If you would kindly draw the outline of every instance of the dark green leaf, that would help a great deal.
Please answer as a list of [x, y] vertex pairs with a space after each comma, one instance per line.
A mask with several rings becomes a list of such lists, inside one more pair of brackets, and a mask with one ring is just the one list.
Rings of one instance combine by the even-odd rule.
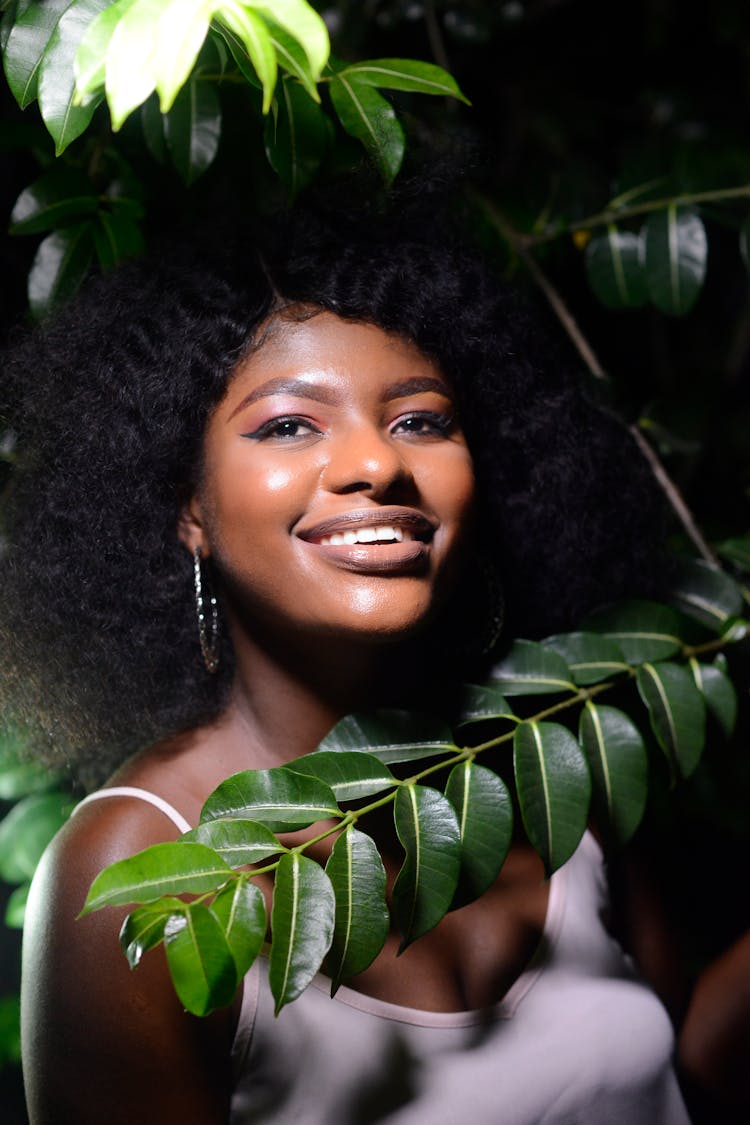
[[586, 826], [591, 794], [591, 783], [586, 760], [576, 739], [566, 728], [558, 724], [528, 721], [519, 725], [514, 735], [514, 766], [517, 791], [523, 820], [529, 839], [542, 858], [548, 876], [563, 865], [576, 849]]
[[363, 61], [349, 65], [337, 72], [339, 76], [343, 75], [360, 85], [414, 92], [430, 95], [439, 95], [453, 97], [470, 104], [450, 74], [439, 66], [413, 59], [395, 58], [383, 58]]
[[267, 826], [247, 819], [233, 818], [229, 819], [216, 819], [204, 822], [183, 835], [181, 839], [200, 843], [213, 849], [232, 867], [239, 867], [258, 862], [273, 855], [287, 850]]
[[221, 111], [217, 91], [209, 84], [194, 78], [180, 93], [164, 121], [164, 128], [167, 150], [183, 182], [189, 186], [210, 166], [216, 156], [221, 132]]
[[702, 287], [706, 270], [708, 247], [706, 233], [701, 219], [695, 210], [671, 204], [662, 211], [652, 212], [645, 225], [645, 271], [650, 298], [656, 307], [667, 314], [683, 315], [693, 307]]
[[265, 149], [269, 162], [284, 184], [292, 200], [312, 180], [324, 157], [331, 138], [331, 123], [324, 111], [295, 80], [283, 77], [277, 93], [277, 113], [267, 118], [265, 129]]
[[596, 683], [629, 670], [629, 666], [618, 643], [609, 637], [596, 633], [574, 632], [547, 637], [542, 642], [546, 648], [551, 648], [564, 658], [568, 665], [574, 681], [578, 685], [586, 685]]
[[716, 545], [716, 550], [719, 555], [745, 572], [750, 573], [750, 535], [726, 540]]
[[15, 805], [0, 822], [0, 879], [11, 884], [24, 882], [31, 878], [47, 845], [68, 817], [73, 803], [69, 797], [60, 793], [32, 794]]
[[506, 695], [549, 694], [575, 690], [571, 672], [565, 660], [555, 651], [535, 642], [519, 640], [513, 643], [508, 653], [500, 663], [493, 666], [490, 673], [491, 679]]
[[727, 738], [731, 737], [736, 724], [738, 705], [736, 689], [724, 670], [716, 664], [702, 664], [692, 657], [689, 662], [695, 683], [705, 700], [707, 707], [719, 724]]
[[81, 40], [75, 57], [74, 70], [78, 95], [84, 97], [92, 94], [104, 87], [107, 57], [113, 35], [120, 21], [137, 0], [115, 0], [88, 27]]
[[201, 823], [222, 818], [252, 820], [266, 825], [273, 831], [291, 831], [307, 827], [314, 822], [342, 815], [331, 788], [316, 778], [296, 773], [284, 766], [266, 770], [248, 770], [229, 777], [217, 787], [204, 804], [200, 819]]
[[155, 902], [139, 907], [127, 916], [121, 928], [119, 938], [130, 968], [134, 969], [139, 965], [144, 953], [160, 944], [164, 937], [165, 926], [170, 917], [185, 910], [186, 904], [176, 897], [164, 897]]
[[199, 843], [177, 841], [156, 844], [105, 868], [91, 884], [81, 915], [108, 905], [152, 902], [166, 894], [174, 895], [186, 893], [197, 894], [218, 888], [234, 875], [232, 870], [215, 851]]
[[739, 238], [740, 252], [746, 269], [750, 270], [750, 215], [744, 221], [740, 229], [740, 240]]
[[461, 863], [459, 885], [459, 896], [462, 904], [479, 897], [493, 884], [505, 860], [512, 837], [513, 823], [513, 811], [511, 798], [503, 781], [492, 771], [471, 761], [467, 760], [456, 765], [449, 776], [446, 788], [446, 796], [456, 811], [461, 843]]
[[238, 984], [234, 960], [220, 923], [207, 906], [195, 904], [169, 918], [165, 930], [165, 946], [168, 965], [177, 995], [186, 1009], [195, 1015], [201, 1016], [231, 1003]]
[[668, 662], [646, 663], [638, 670], [637, 681], [639, 692], [648, 709], [652, 728], [657, 740], [671, 762], [675, 763], [683, 777], [689, 777], [699, 762], [705, 739], [705, 707], [703, 697], [690, 673], [685, 667]]
[[28, 898], [31, 884], [29, 880], [14, 889], [8, 897], [5, 910], [4, 923], [10, 929], [23, 929]]
[[677, 562], [674, 568], [674, 577], [670, 591], [670, 599], [684, 612], [716, 632], [721, 633], [733, 618], [741, 614], [744, 605], [742, 593], [736, 582], [722, 569], [703, 560], [691, 559]]
[[63, 13], [71, 5], [71, 0], [45, 0], [45, 2], [26, 6], [10, 30], [4, 52], [4, 67], [8, 84], [19, 105], [24, 108], [36, 99], [38, 91], [39, 71], [52, 35]]
[[165, 136], [165, 118], [162, 114], [156, 96], [152, 96], [143, 105], [141, 109], [141, 122], [145, 143], [150, 153], [156, 162], [162, 165], [166, 163], [168, 158]]
[[359, 83], [345, 75], [337, 74], [331, 80], [329, 90], [334, 108], [345, 131], [362, 143], [375, 163], [386, 184], [391, 184], [401, 166], [405, 148], [404, 132], [392, 106], [374, 87]]
[[46, 126], [54, 140], [56, 155], [60, 155], [68, 145], [85, 131], [102, 99], [100, 95], [90, 98], [85, 105], [75, 104], [75, 84], [74, 61], [78, 47], [86, 31], [93, 21], [107, 6], [109, 0], [73, 0], [61, 17], [50, 38], [48, 47], [39, 69], [38, 95], [40, 111]]
[[336, 905], [334, 934], [327, 962], [332, 981], [332, 996], [342, 982], [367, 968], [382, 949], [389, 931], [389, 916], [385, 901], [386, 877], [382, 861], [373, 840], [365, 834], [350, 826], [338, 837], [325, 868], [333, 886]]
[[74, 295], [88, 272], [94, 255], [93, 229], [91, 223], [80, 223], [63, 230], [56, 231], [46, 237], [38, 247], [28, 278], [28, 295], [31, 312], [37, 319], [66, 299]]
[[263, 894], [257, 886], [242, 879], [220, 892], [213, 901], [210, 909], [219, 922], [235, 963], [237, 981], [241, 980], [255, 960], [266, 937], [267, 915]]
[[631, 308], [643, 306], [649, 300], [643, 263], [644, 245], [641, 235], [620, 230], [613, 224], [609, 224], [606, 233], [592, 238], [586, 247], [585, 264], [589, 284], [600, 301], [609, 308]]
[[385, 709], [368, 713], [349, 715], [336, 724], [319, 745], [320, 750], [337, 752], [344, 751], [366, 751], [385, 764], [414, 761], [447, 753], [457, 753], [449, 727], [442, 720], [411, 712]]
[[322, 868], [311, 859], [292, 852], [282, 857], [276, 873], [272, 913], [272, 943], [269, 961], [269, 979], [277, 1013], [304, 990], [318, 971], [331, 944], [335, 921], [335, 896], [330, 880]]
[[226, 44], [239, 70], [248, 83], [254, 88], [261, 89], [261, 84], [242, 40], [228, 27], [219, 22], [212, 30], [213, 35], [220, 38], [222, 42]]
[[125, 214], [100, 211], [93, 229], [95, 246], [98, 259], [103, 270], [109, 270], [128, 258], [141, 255], [145, 248], [140, 226]]
[[393, 887], [392, 904], [393, 914], [402, 936], [401, 951], [436, 925], [450, 908], [456, 889], [461, 865], [461, 847], [459, 827], [455, 811], [445, 796], [436, 790], [425, 786], [410, 784], [399, 789], [395, 803], [394, 816], [397, 833], [406, 855]]
[[390, 770], [376, 756], [361, 752], [331, 751], [319, 750], [289, 762], [286, 767], [292, 771], [319, 778], [329, 786], [338, 801], [352, 800], [376, 794], [396, 784], [396, 780]]
[[515, 720], [512, 710], [499, 689], [488, 685], [477, 685], [468, 684], [463, 685], [458, 718], [455, 724], [456, 731], [461, 731], [477, 723], [485, 722], [489, 720], [506, 719]]
[[320, 98], [315, 79], [310, 68], [309, 62], [301, 43], [272, 21], [267, 19], [271, 41], [276, 52], [279, 66], [289, 74], [298, 80], [313, 101], [319, 102]]
[[29, 234], [50, 231], [80, 217], [95, 213], [98, 207], [98, 198], [88, 178], [81, 172], [62, 164], [56, 164], [38, 180], [22, 191], [15, 203], [11, 215], [10, 234]]
[[680, 630], [680, 620], [677, 614], [666, 606], [644, 601], [630, 601], [593, 614], [586, 621], [586, 628], [603, 634], [616, 642], [628, 663], [634, 665], [649, 661], [665, 659], [681, 649]]
[[632, 835], [641, 821], [646, 805], [648, 782], [648, 763], [644, 744], [640, 732], [630, 718], [620, 710], [588, 701], [581, 714], [579, 736], [591, 770], [593, 810], [601, 830], [623, 845]]

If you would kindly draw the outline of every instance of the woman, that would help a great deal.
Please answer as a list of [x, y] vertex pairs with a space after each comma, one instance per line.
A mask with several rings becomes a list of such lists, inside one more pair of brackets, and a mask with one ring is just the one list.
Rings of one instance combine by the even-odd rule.
[[[250, 972], [233, 1007], [198, 1021], [180, 1009], [159, 951], [131, 975], [116, 941], [122, 914], [109, 910], [76, 920], [90, 883], [103, 866], [194, 825], [208, 793], [234, 771], [278, 765], [313, 749], [341, 715], [382, 705], [434, 711], [458, 678], [481, 675], [501, 614], [491, 590], [502, 580], [509, 631], [538, 635], [573, 624], [584, 609], [632, 590], [652, 524], [643, 482], [623, 473], [628, 440], [540, 356], [531, 327], [475, 264], [457, 252], [372, 224], [366, 233], [318, 223], [276, 229], [256, 248], [132, 266], [94, 285], [46, 331], [16, 353], [5, 401], [24, 464], [12, 498], [11, 545], [4, 562], [6, 687], [15, 710], [38, 714], [48, 760], [68, 763], [86, 785], [107, 784], [80, 808], [49, 849], [34, 883], [24, 953], [23, 1037], [31, 1123], [96, 1122], [454, 1122], [464, 1112], [477, 1122], [687, 1121], [670, 1066], [671, 1030], [661, 1003], [635, 976], [600, 920], [607, 902], [601, 853], [589, 834], [566, 868], [545, 885], [538, 856], [518, 840], [492, 890], [396, 957], [397, 939], [333, 1001], [312, 987], [274, 1021], [262, 965]], [[387, 829], [375, 827], [391, 878], [399, 862]], [[220, 600], [215, 629], [210, 591]]]

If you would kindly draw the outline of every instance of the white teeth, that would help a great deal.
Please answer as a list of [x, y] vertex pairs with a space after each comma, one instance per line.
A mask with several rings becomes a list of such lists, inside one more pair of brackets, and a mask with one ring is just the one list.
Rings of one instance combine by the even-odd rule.
[[[320, 545], [327, 546], [354, 545], [358, 543], [367, 544], [375, 542], [402, 542], [405, 537], [404, 530], [399, 527], [383, 526], [381, 527], [363, 527], [356, 530], [348, 530], [342, 533], [334, 533], [320, 539]], [[407, 532], [406, 537], [412, 539], [411, 534]]]

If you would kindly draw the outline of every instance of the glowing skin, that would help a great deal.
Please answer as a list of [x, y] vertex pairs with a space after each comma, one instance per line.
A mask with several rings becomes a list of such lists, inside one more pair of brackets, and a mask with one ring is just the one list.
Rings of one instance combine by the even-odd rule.
[[256, 629], [273, 635], [335, 637], [369, 642], [407, 635], [425, 620], [447, 590], [459, 564], [470, 521], [474, 484], [471, 457], [455, 416], [452, 391], [439, 369], [412, 344], [370, 325], [346, 322], [326, 312], [301, 321], [275, 318], [258, 350], [242, 363], [206, 427], [204, 480], [183, 516], [180, 535], [191, 550], [196, 544], [213, 557], [233, 608], [251, 635]]

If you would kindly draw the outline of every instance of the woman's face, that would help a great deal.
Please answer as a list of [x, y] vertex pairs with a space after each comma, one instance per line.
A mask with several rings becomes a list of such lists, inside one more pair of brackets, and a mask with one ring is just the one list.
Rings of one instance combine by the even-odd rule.
[[271, 629], [376, 639], [405, 636], [426, 619], [452, 583], [468, 533], [474, 488], [471, 457], [456, 418], [452, 391], [441, 371], [412, 344], [371, 325], [344, 321], [323, 311], [301, 321], [278, 317], [269, 322], [262, 345], [239, 365], [225, 395], [209, 419], [204, 444], [204, 480], [182, 516], [181, 537], [191, 550], [197, 545], [213, 557], [229, 600], [242, 610], [242, 620]]

